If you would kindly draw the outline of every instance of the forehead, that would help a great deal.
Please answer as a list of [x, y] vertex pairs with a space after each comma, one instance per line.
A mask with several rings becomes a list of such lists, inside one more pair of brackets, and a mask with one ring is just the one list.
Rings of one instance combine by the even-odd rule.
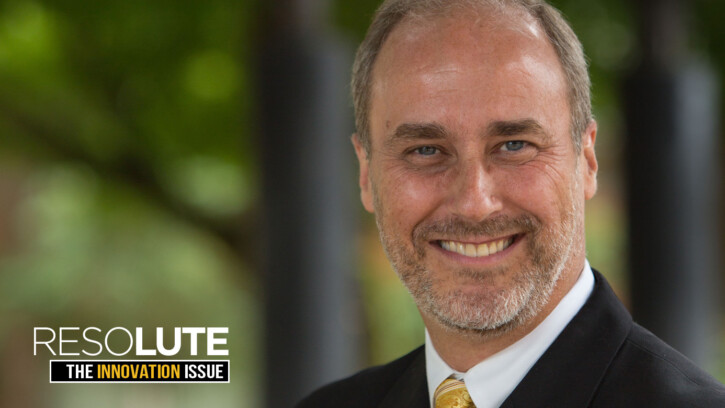
[[[465, 122], [467, 126], [485, 127], [488, 121], [507, 120], [552, 115], [552, 110], [568, 110], [567, 94], [563, 71], [555, 50], [534, 18], [522, 11], [503, 11], [456, 12], [446, 16], [427, 18], [407, 18], [393, 30], [380, 51], [374, 68], [370, 112], [372, 134], [379, 133], [380, 122], [396, 126], [401, 121], [434, 121], [442, 123]], [[563, 125], [568, 126], [568, 115], [563, 115]], [[549, 123], [553, 126], [562, 124]]]

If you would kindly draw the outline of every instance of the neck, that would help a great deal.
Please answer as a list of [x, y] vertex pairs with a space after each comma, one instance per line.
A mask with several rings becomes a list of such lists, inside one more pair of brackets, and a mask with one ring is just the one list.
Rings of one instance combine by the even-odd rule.
[[513, 327], [486, 331], [454, 329], [439, 322], [437, 318], [421, 311], [421, 315], [428, 331], [434, 348], [441, 358], [453, 369], [460, 372], [466, 372], [475, 365], [513, 344], [534, 330], [554, 309], [575, 284], [583, 268], [584, 262], [583, 257], [581, 262], [579, 267], [569, 268], [563, 272], [556, 284], [548, 301], [534, 317]]

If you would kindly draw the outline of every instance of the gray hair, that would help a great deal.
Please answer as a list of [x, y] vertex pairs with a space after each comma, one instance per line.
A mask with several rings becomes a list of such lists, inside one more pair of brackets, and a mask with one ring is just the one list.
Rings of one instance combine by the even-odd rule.
[[486, 7], [501, 11], [505, 9], [517, 9], [525, 11], [537, 21], [546, 33], [559, 58], [568, 87], [568, 99], [571, 111], [571, 136], [577, 154], [581, 149], [581, 138], [592, 119], [590, 88], [591, 84], [587, 69], [587, 65], [582, 46], [576, 35], [559, 11], [542, 0], [385, 0], [376, 12], [365, 38], [358, 49], [353, 66], [351, 85], [358, 136], [369, 156], [370, 152], [370, 122], [369, 117], [373, 70], [376, 59], [386, 39], [397, 25], [406, 18], [417, 17], [427, 17], [449, 13], [454, 9], [467, 8], [480, 9]]

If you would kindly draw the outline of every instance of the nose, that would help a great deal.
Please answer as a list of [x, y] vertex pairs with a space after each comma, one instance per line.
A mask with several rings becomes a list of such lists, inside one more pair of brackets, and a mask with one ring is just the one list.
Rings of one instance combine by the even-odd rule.
[[466, 163], [461, 163], [457, 173], [455, 181], [451, 183], [450, 198], [450, 207], [454, 215], [472, 222], [479, 222], [487, 218], [496, 212], [502, 210], [502, 205], [501, 201], [497, 195], [497, 185], [490, 172], [480, 160], [471, 160]]

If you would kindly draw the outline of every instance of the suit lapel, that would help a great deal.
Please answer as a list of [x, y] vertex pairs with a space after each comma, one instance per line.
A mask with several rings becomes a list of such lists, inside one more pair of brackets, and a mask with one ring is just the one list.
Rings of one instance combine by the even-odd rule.
[[602, 378], [615, 355], [624, 341], [632, 325], [631, 317], [604, 279], [599, 273], [595, 271], [595, 287], [590, 297], [579, 312], [519, 384], [502, 406], [506, 408], [542, 406], [549, 407], [586, 407], [590, 402]]
[[410, 365], [400, 377], [393, 385], [379, 406], [379, 408], [429, 408], [425, 361], [425, 355], [423, 347], [421, 347]]

